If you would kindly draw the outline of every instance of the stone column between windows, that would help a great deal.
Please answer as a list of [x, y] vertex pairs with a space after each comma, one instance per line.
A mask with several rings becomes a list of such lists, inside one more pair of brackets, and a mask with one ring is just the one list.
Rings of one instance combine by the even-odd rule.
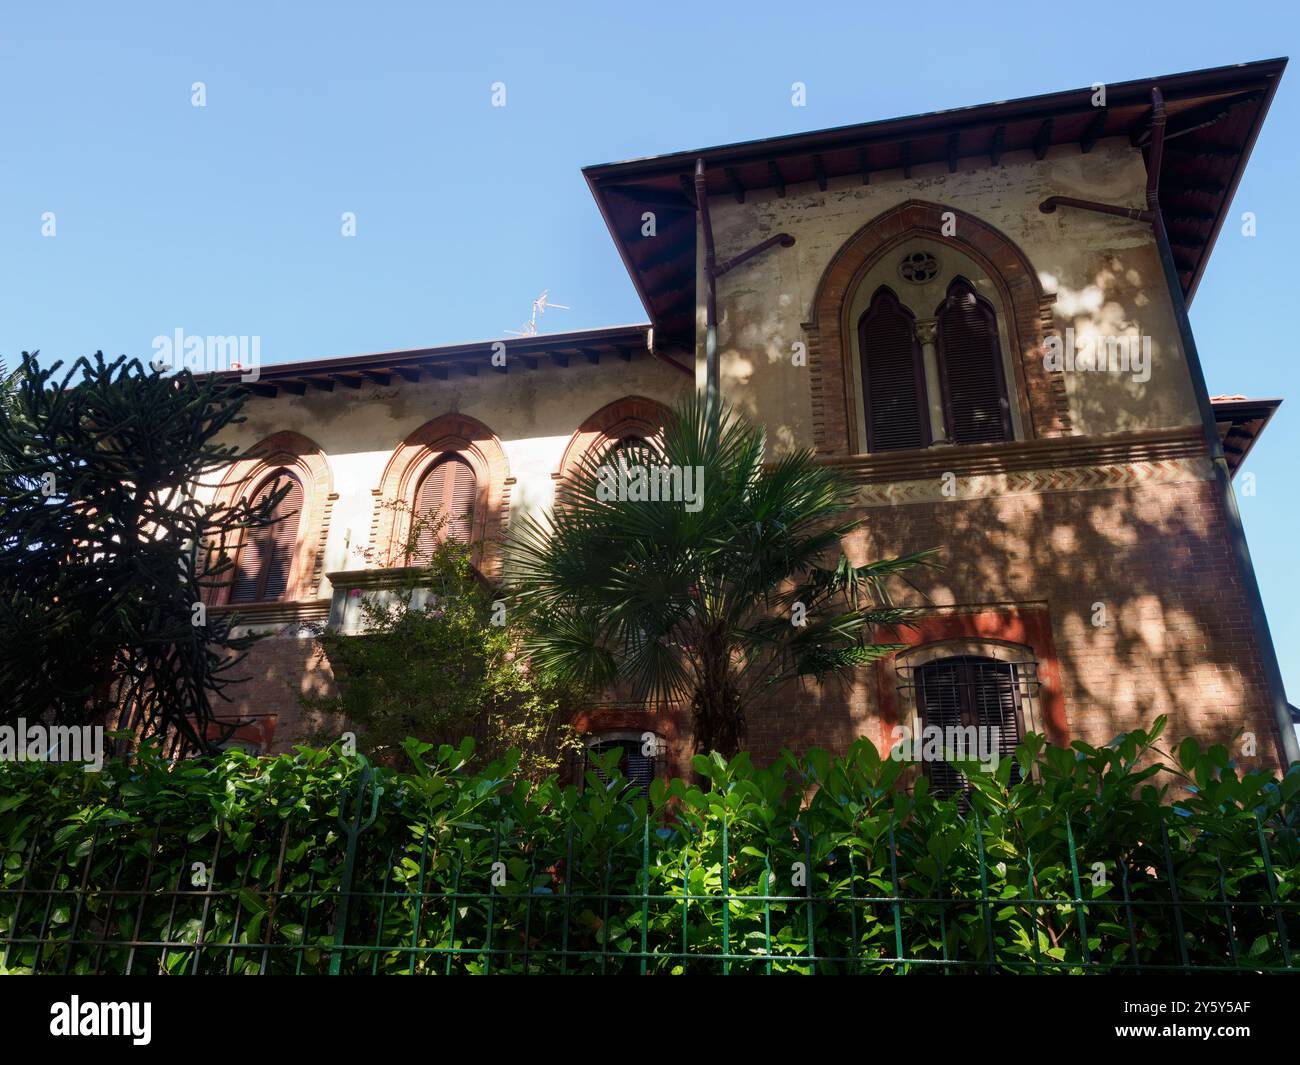
[[950, 443], [944, 423], [944, 415], [936, 346], [938, 322], [936, 318], [917, 320], [916, 325], [917, 336], [921, 344], [932, 439], [933, 443], [942, 445]]

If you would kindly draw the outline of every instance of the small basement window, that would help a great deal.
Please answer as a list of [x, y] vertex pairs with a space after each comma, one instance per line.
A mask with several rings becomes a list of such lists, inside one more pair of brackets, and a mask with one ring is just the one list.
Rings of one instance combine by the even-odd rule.
[[[588, 772], [594, 773], [601, 782], [609, 786], [610, 780], [594, 762], [591, 755], [602, 755], [616, 748], [620, 753], [617, 763], [618, 769], [626, 781], [628, 792], [648, 797], [650, 785], [658, 773], [660, 757], [661, 742], [656, 735], [648, 733], [621, 733], [595, 737], [589, 740], [580, 758], [581, 763], [579, 767], [580, 787], [586, 786]], [[655, 753], [646, 754], [647, 748]]]

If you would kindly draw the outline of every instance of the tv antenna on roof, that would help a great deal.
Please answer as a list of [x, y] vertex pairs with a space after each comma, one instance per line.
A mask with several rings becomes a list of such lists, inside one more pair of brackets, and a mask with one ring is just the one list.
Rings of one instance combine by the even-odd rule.
[[532, 303], [532, 311], [529, 321], [524, 324], [521, 331], [511, 330], [505, 330], [509, 334], [519, 336], [535, 336], [538, 332], [537, 324], [539, 316], [544, 314], [548, 308], [561, 309], [572, 309], [568, 306], [550, 302], [549, 295], [549, 290], [544, 290]]

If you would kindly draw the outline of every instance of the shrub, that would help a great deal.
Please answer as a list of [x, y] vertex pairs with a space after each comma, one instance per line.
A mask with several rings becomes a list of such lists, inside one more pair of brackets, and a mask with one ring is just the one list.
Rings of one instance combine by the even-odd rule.
[[840, 759], [818, 750], [759, 769], [745, 755], [696, 759], [710, 791], [676, 780], [655, 782], [649, 802], [589, 773], [584, 788], [521, 781], [515, 754], [474, 773], [466, 768], [473, 748], [407, 743], [411, 772], [377, 769], [334, 748], [259, 760], [234, 751], [215, 761], [168, 764], [151, 755], [89, 775], [78, 767], [11, 763], [0, 767], [0, 938], [9, 970], [90, 972], [663, 973], [727, 971], [752, 973], [1121, 972], [1217, 968], [1257, 971], [1287, 968], [1300, 935], [1297, 907], [1299, 766], [1282, 779], [1235, 772], [1223, 748], [1183, 743], [1175, 758], [1154, 752], [1162, 723], [1100, 747], [1053, 748], [1031, 735], [1017, 755], [1028, 779], [1011, 785], [1009, 761], [991, 775], [976, 774], [968, 806], [933, 796], [922, 779], [910, 794], [898, 788], [902, 767], [861, 739]]
[[[570, 693], [560, 684], [547, 681], [530, 669], [516, 625], [472, 566], [468, 546], [437, 535], [450, 516], [413, 517], [402, 566], [392, 570], [392, 581], [380, 591], [360, 597], [361, 634], [346, 634], [322, 627], [316, 635], [328, 656], [340, 688], [337, 696], [300, 696], [300, 703], [321, 722], [345, 721], [356, 732], [359, 749], [373, 760], [392, 767], [406, 762], [401, 743], [409, 736], [435, 746], [470, 736], [475, 740], [474, 767], [483, 766], [514, 748], [521, 752], [520, 769], [527, 778], [538, 781], [559, 767], [580, 742], [568, 722], [573, 713]], [[340, 735], [323, 727], [311, 740], [326, 745]]]

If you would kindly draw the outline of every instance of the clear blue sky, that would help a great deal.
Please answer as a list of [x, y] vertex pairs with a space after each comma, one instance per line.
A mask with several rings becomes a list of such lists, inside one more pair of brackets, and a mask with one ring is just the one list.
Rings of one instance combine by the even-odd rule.
[[[1276, 2], [1109, 4], [1054, 9], [1027, 3], [682, 3], [526, 4], [498, 0], [478, 4], [12, 3], [0, 15], [0, 355], [12, 362], [24, 347], [64, 358], [96, 350], [149, 356], [152, 337], [168, 333], [259, 335], [267, 362], [481, 339], [519, 326], [542, 287], [573, 309], [546, 316], [548, 330], [637, 322], [645, 317], [579, 172], [581, 165], [1295, 53], [1300, 22], [1293, 5]], [[1292, 265], [1300, 239], [1300, 217], [1294, 208], [1300, 104], [1300, 66], [1285, 77], [1232, 210], [1257, 213], [1258, 235], [1250, 240], [1225, 226], [1191, 314], [1212, 391], [1289, 397], [1246, 466], [1258, 477], [1258, 495], [1240, 501], [1292, 700], [1300, 703], [1300, 635], [1295, 456], [1300, 455], [1300, 353], [1288, 327], [1297, 300]], [[357, 239], [338, 235], [343, 211], [357, 213]], [[506, 83], [508, 107], [490, 107], [489, 85]], [[807, 83], [808, 106], [791, 108], [790, 84]], [[207, 108], [190, 106], [194, 81], [207, 83]], [[57, 238], [40, 237], [41, 215], [56, 213]]]

